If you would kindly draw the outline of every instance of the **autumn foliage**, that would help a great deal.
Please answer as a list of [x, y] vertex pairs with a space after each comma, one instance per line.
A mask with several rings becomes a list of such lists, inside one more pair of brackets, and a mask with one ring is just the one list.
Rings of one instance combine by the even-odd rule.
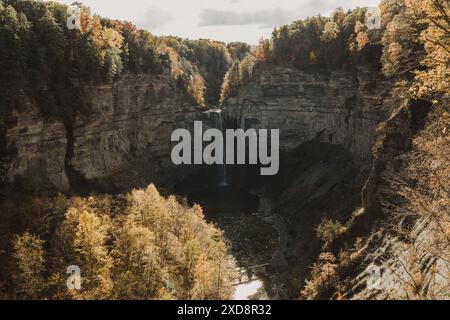
[[[46, 212], [40, 221], [38, 217], [33, 218], [38, 225], [25, 223], [19, 227], [15, 235], [10, 234], [1, 242], [5, 250], [1, 256], [11, 263], [1, 263], [2, 279], [8, 279], [1, 287], [1, 296], [22, 299], [229, 299], [233, 291], [231, 284], [235, 277], [232, 263], [228, 256], [228, 247], [220, 230], [205, 222], [200, 206], [189, 207], [172, 196], [166, 198], [161, 196], [152, 184], [146, 190], [134, 190], [128, 194], [117, 196], [99, 196], [67, 198], [60, 194], [56, 197], [25, 202], [15, 210], [16, 218], [23, 221], [29, 210]], [[81, 290], [69, 290], [66, 284], [68, 276], [65, 270], [72, 265], [79, 266], [81, 271]], [[9, 208], [6, 203], [1, 210]], [[9, 231], [15, 228], [8, 226]]]

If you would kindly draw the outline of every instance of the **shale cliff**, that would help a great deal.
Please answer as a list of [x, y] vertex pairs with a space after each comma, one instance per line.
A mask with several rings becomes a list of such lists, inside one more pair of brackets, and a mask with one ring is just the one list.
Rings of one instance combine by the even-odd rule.
[[227, 99], [223, 106], [229, 127], [279, 129], [281, 151], [279, 176], [258, 183], [264, 186], [261, 192], [272, 199], [272, 211], [283, 218], [287, 227], [288, 239], [284, 254], [287, 264], [282, 267], [277, 267], [271, 279], [273, 286], [280, 288], [275, 296], [281, 298], [296, 298], [303, 287], [311, 266], [320, 254], [323, 244], [316, 234], [316, 229], [326, 219], [345, 221], [351, 217], [353, 211], [361, 205], [361, 191], [368, 177], [373, 158], [372, 150], [377, 140], [377, 128], [388, 116], [393, 107], [392, 83], [379, 72], [363, 65], [326, 71], [307, 71], [285, 65], [259, 64], [255, 68], [252, 78], [240, 87], [236, 96]]
[[[275, 297], [289, 298], [299, 297], [309, 299], [448, 299], [447, 261], [448, 251], [447, 221], [442, 217], [448, 206], [448, 182], [441, 178], [448, 172], [448, 158], [442, 155], [448, 147], [448, 97], [440, 97], [432, 110], [429, 102], [421, 100], [402, 101], [394, 98], [392, 82], [383, 77], [379, 72], [362, 67], [344, 71], [332, 71], [328, 73], [302, 71], [286, 66], [258, 65], [251, 80], [240, 87], [237, 95], [228, 99], [224, 105], [228, 126], [244, 128], [265, 128], [280, 129], [281, 163], [279, 177], [263, 182], [263, 192], [272, 199], [272, 212], [282, 215], [287, 227], [288, 239], [283, 255], [287, 264], [275, 268], [271, 274], [272, 287], [278, 287]], [[431, 194], [426, 190], [441, 190]]]
[[[449, 286], [448, 281], [448, 221], [445, 216], [448, 211], [448, 181], [449, 159], [441, 152], [448, 153], [449, 103], [448, 96], [443, 96], [433, 108], [425, 101], [411, 101], [404, 103], [397, 108], [378, 132], [378, 141], [371, 174], [363, 191], [363, 210], [353, 217], [351, 225], [341, 240], [341, 248], [343, 243], [347, 243], [347, 250], [337, 262], [337, 276], [341, 287], [333, 292], [349, 299], [448, 299]], [[351, 241], [361, 241], [348, 250]], [[375, 274], [370, 270], [378, 270]]]
[[[110, 191], [144, 184], [150, 181], [169, 186], [183, 176], [170, 160], [170, 135], [175, 128], [181, 128], [192, 122], [196, 115], [197, 109], [195, 104], [183, 90], [179, 89], [170, 74], [164, 73], [160, 75], [125, 75], [115, 82], [106, 84], [84, 85], [82, 91], [89, 108], [86, 112], [77, 115], [73, 124], [68, 126], [58, 121], [43, 117], [35, 103], [29, 99], [25, 105], [14, 110], [5, 134], [6, 143], [10, 152], [7, 174], [8, 182], [20, 181], [38, 185], [41, 190], [43, 182], [50, 188], [61, 190], [78, 189], [86, 193], [91, 189]], [[181, 170], [187, 174], [187, 169]]]
[[315, 72], [307, 72], [288, 67], [259, 65], [252, 79], [241, 88], [238, 95], [227, 100], [224, 106], [229, 123], [234, 124], [242, 128], [265, 128], [280, 129], [280, 144], [282, 149], [291, 150], [305, 142], [314, 141], [340, 145], [365, 160], [370, 160], [372, 147], [375, 141], [376, 129], [379, 123], [385, 118], [392, 104], [391, 95], [391, 83], [379, 73], [364, 67], [346, 71], [332, 71], [327, 73]]

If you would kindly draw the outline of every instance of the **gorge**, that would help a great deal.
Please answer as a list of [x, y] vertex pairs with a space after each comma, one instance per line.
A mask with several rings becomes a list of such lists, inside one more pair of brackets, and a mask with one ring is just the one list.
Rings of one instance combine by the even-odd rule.
[[[262, 40], [254, 49], [245, 44], [155, 36], [126, 22], [87, 15], [79, 30], [64, 30], [67, 7], [54, 3], [0, 0], [0, 40], [9, 46], [0, 46], [1, 81], [0, 160], [0, 297], [51, 299], [247, 299], [359, 299], [448, 298], [449, 208], [449, 147], [448, 50], [448, 38], [439, 33], [435, 38], [445, 41], [439, 47], [428, 43], [422, 33], [434, 31], [428, 0], [421, 10], [402, 0], [382, 0], [383, 25], [376, 31], [365, 26], [366, 9], [338, 10], [330, 17], [313, 17], [274, 29], [272, 39]], [[262, 174], [263, 170], [278, 169], [274, 149], [278, 144], [272, 133], [265, 150], [259, 144], [259, 162], [246, 160], [257, 154], [235, 146], [226, 152], [209, 151], [216, 164], [206, 161], [173, 161], [173, 149], [184, 159], [188, 152], [177, 147], [176, 129], [198, 138], [198, 123], [227, 137], [227, 130], [256, 132], [279, 130], [279, 171], [274, 174]], [[78, 263], [87, 275], [85, 292], [68, 292], [61, 284], [65, 281], [61, 266]], [[381, 289], [369, 288], [369, 266], [380, 267]], [[203, 148], [188, 145], [190, 155]], [[441, 59], [427, 59], [439, 51]]]
[[[171, 135], [174, 129], [186, 127], [193, 131], [194, 121], [201, 119], [211, 127], [220, 128], [221, 122], [216, 111], [205, 117], [204, 111], [185, 101], [183, 93], [175, 90], [167, 74], [157, 77], [141, 76], [135, 77], [125, 76], [112, 85], [91, 86], [85, 88], [91, 100], [92, 108], [88, 116], [79, 115], [74, 125], [73, 139], [70, 143], [62, 124], [40, 118], [37, 107], [30, 103], [23, 110], [15, 112], [16, 124], [6, 130], [6, 141], [17, 150], [10, 163], [8, 174], [9, 179], [33, 180], [39, 173], [39, 183], [46, 181], [57, 191], [80, 190], [83, 194], [91, 191], [114, 192], [137, 186], [144, 186], [151, 182], [180, 194], [187, 194], [188, 200], [201, 204], [208, 220], [219, 224], [236, 249], [244, 268], [269, 263], [272, 252], [262, 254], [254, 243], [262, 242], [276, 251], [277, 233], [263, 217], [277, 213], [287, 219], [289, 227], [283, 254], [290, 263], [285, 262], [261, 274], [283, 288], [283, 292], [271, 293], [272, 297], [293, 298], [298, 292], [301, 286], [286, 279], [301, 266], [311, 264], [320, 248], [314, 229], [324, 217], [345, 218], [359, 202], [358, 193], [367, 177], [378, 124], [385, 119], [391, 103], [389, 81], [364, 69], [329, 74], [306, 73], [288, 68], [264, 68], [256, 71], [253, 79], [243, 88], [237, 97], [229, 99], [222, 109], [225, 128], [260, 129], [280, 129], [281, 165], [279, 176], [272, 181], [264, 181], [253, 166], [221, 166], [217, 169], [206, 166], [175, 166], [171, 160]], [[241, 213], [252, 214], [260, 213], [259, 199], [267, 194], [277, 195], [266, 202], [272, 207], [261, 217], [241, 217]], [[237, 221], [251, 219], [256, 226], [263, 225], [250, 232]], [[268, 229], [267, 238], [256, 233]], [[72, 155], [68, 160], [66, 152], [69, 148]], [[237, 232], [226, 233], [230, 229], [239, 228]], [[250, 241], [243, 246], [241, 241]], [[220, 186], [215, 188], [216, 179]], [[230, 217], [237, 220], [230, 223]]]
[[[61, 123], [44, 119], [39, 113], [38, 107], [30, 102], [12, 114], [13, 124], [6, 131], [5, 138], [9, 147], [14, 148], [16, 153], [11, 157], [6, 176], [11, 183], [17, 178], [26, 179], [37, 172], [56, 189], [63, 191], [72, 187], [68, 171], [74, 171], [86, 181], [104, 180], [127, 175], [132, 181], [128, 185], [139, 184], [139, 179], [156, 182], [161, 178], [167, 186], [174, 186], [174, 172], [180, 171], [181, 177], [188, 175], [189, 167], [180, 170], [171, 164], [170, 157], [171, 135], [174, 130], [185, 127], [192, 130], [195, 119], [202, 119], [202, 111], [186, 101], [183, 93], [175, 89], [168, 76], [152, 77], [142, 75], [137, 77], [125, 76], [113, 85], [88, 86], [84, 89], [90, 100], [91, 108], [89, 116], [81, 115], [75, 120], [72, 140], [68, 138], [68, 134]], [[242, 91], [240, 96], [232, 98], [222, 107], [227, 128], [256, 129], [267, 128], [280, 129], [281, 135], [280, 143], [282, 151], [291, 151], [307, 141], [340, 145], [368, 164], [371, 160], [371, 151], [376, 138], [376, 128], [387, 116], [387, 112], [392, 106], [389, 81], [366, 70], [335, 73], [328, 75], [299, 72], [292, 69], [278, 67], [262, 71]], [[120, 189], [127, 186], [127, 180], [115, 183], [112, 179], [112, 185]], [[211, 122], [209, 127], [218, 126], [217, 119], [206, 119]], [[132, 173], [131, 167], [148, 172]], [[138, 166], [139, 162], [148, 163], [150, 167]], [[71, 150], [71, 156], [66, 155], [66, 150]], [[152, 172], [154, 177], [147, 177]]]

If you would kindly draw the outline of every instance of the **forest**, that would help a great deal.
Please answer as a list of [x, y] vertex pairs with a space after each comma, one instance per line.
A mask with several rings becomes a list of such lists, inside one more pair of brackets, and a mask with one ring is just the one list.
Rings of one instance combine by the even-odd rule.
[[[221, 231], [214, 226], [205, 222], [202, 210], [199, 206], [189, 206], [186, 202], [175, 197], [162, 197], [154, 186], [150, 185], [147, 189], [116, 196], [100, 195], [83, 198], [58, 194], [52, 197], [33, 197], [19, 205], [12, 201], [3, 202], [1, 212], [15, 216], [5, 217], [1, 224], [1, 242], [4, 250], [12, 253], [10, 257], [1, 256], [2, 298], [25, 299], [80, 299], [84, 300], [123, 299], [139, 300], [144, 299], [229, 299], [232, 294], [232, 284], [236, 276], [233, 262], [227, 254], [228, 246], [224, 239]], [[82, 291], [69, 290], [66, 284], [68, 278], [67, 267], [76, 264], [82, 271]], [[17, 230], [26, 230], [21, 233], [13, 235]]]
[[259, 65], [290, 65], [298, 69], [322, 72], [333, 70], [354, 68], [358, 65], [366, 65], [375, 70], [381, 69], [386, 76], [395, 80], [397, 84], [398, 96], [404, 98], [425, 99], [432, 102], [433, 98], [449, 92], [449, 23], [448, 2], [439, 0], [384, 0], [380, 3], [381, 17], [381, 29], [369, 28], [365, 22], [367, 8], [357, 8], [346, 12], [342, 9], [336, 9], [330, 17], [315, 16], [276, 28], [273, 32], [271, 39], [261, 39], [252, 56], [248, 56], [241, 61], [235, 61], [226, 75], [222, 89], [222, 102], [228, 97], [236, 95], [239, 86], [245, 83]]

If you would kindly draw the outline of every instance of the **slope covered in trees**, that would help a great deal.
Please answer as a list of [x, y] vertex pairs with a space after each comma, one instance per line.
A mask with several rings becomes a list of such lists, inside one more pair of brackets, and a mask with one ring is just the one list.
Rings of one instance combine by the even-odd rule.
[[[229, 97], [235, 95], [240, 85], [245, 83], [258, 65], [288, 65], [303, 70], [321, 72], [343, 68], [348, 68], [356, 64], [364, 63], [375, 69], [379, 67], [381, 51], [381, 38], [383, 30], [373, 29], [369, 30], [365, 21], [367, 8], [358, 8], [345, 12], [338, 8], [330, 17], [318, 16], [310, 17], [304, 20], [298, 20], [289, 25], [280, 26], [274, 30], [270, 39], [261, 39], [250, 57], [242, 60], [239, 67], [230, 70], [224, 81], [221, 98], [223, 103]], [[380, 6], [396, 11], [396, 5], [390, 3], [394, 1], [388, 1]], [[389, 13], [385, 13], [383, 18], [385, 22]], [[390, 8], [391, 4], [395, 8]]]
[[[386, 299], [448, 299], [450, 291], [449, 278], [450, 244], [450, 184], [448, 179], [450, 142], [449, 137], [450, 49], [450, 5], [448, 1], [434, 0], [387, 0], [382, 3], [384, 21], [383, 33], [378, 37], [382, 49], [381, 62], [382, 72], [396, 82], [393, 95], [397, 102], [390, 119], [380, 125], [374, 153], [375, 160], [370, 178], [363, 193], [363, 208], [356, 210], [349, 221], [325, 221], [317, 230], [324, 243], [322, 253], [311, 269], [310, 277], [300, 296], [304, 299], [318, 299], [368, 297]], [[358, 283], [366, 274], [365, 269], [372, 263], [382, 266], [382, 290], [369, 292]]]
[[262, 39], [254, 51], [252, 57], [242, 60], [239, 67], [231, 68], [224, 81], [222, 92], [222, 101], [236, 94], [240, 85], [246, 82], [246, 76], [253, 74], [253, 69], [262, 64], [276, 64], [289, 65], [306, 71], [322, 72], [361, 65], [365, 65], [376, 71], [382, 70], [386, 76], [396, 78], [399, 89], [407, 88], [410, 97], [431, 97], [435, 93], [448, 93], [448, 78], [449, 34], [448, 1], [436, 0], [383, 0], [379, 6], [381, 13], [381, 28], [368, 28], [366, 14], [368, 8], [358, 8], [345, 12], [339, 8], [329, 17], [315, 16], [276, 28], [273, 32], [271, 39]]
[[[60, 194], [55, 197], [22, 199], [22, 205], [8, 201], [2, 204], [1, 212], [9, 212], [10, 218], [4, 217], [0, 226], [2, 230], [1, 239], [2, 253], [0, 257], [1, 293], [2, 298], [28, 299], [229, 299], [233, 292], [231, 283], [235, 277], [233, 265], [228, 256], [228, 247], [220, 230], [204, 221], [202, 210], [199, 206], [189, 207], [186, 203], [181, 203], [173, 196], [165, 198], [160, 195], [154, 186], [150, 185], [146, 190], [134, 190], [128, 194], [113, 196], [93, 196], [86, 198], [73, 197], [67, 198]], [[81, 290], [69, 290], [66, 284], [68, 278], [67, 267], [73, 265], [81, 267]]]

